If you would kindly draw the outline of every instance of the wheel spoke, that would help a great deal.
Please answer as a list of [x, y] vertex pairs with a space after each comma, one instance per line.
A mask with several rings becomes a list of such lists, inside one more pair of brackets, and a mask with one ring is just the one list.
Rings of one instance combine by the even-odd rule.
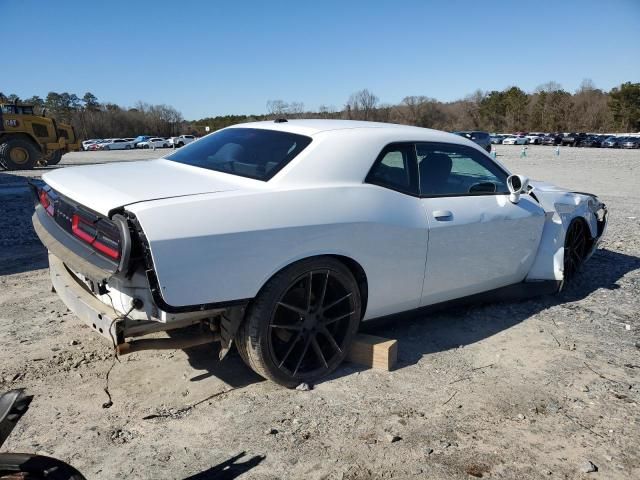
[[312, 284], [312, 282], [313, 272], [309, 272], [307, 289], [306, 296], [306, 310], [308, 313], [311, 309]]
[[342, 349], [340, 347], [336, 342], [333, 336], [329, 330], [325, 327], [321, 329], [321, 332], [326, 336], [330, 343], [333, 347], [336, 350], [340, 353], [342, 353]]
[[297, 325], [277, 324], [273, 324], [269, 327], [274, 328], [288, 330], [299, 331], [302, 329], [302, 325]]
[[323, 323], [325, 324], [323, 325], [328, 325], [334, 323], [350, 316], [355, 313], [355, 311], [351, 311], [351, 312], [341, 315], [335, 318], [326, 319]]
[[301, 333], [299, 333], [292, 342], [284, 356], [279, 365], [279, 368], [282, 368], [289, 355], [290, 355], [299, 339], [302, 337]]
[[299, 314], [299, 315], [303, 315], [307, 312], [303, 309], [298, 307], [296, 307], [287, 303], [282, 302], [278, 302], [278, 305], [282, 307], [292, 311]]
[[323, 308], [323, 311], [326, 311], [337, 305], [343, 301], [351, 297], [352, 295], [352, 293], [348, 293], [348, 294], [333, 302], [329, 305], [328, 306]]
[[328, 364], [324, 356], [315, 336], [313, 336], [311, 340], [311, 344], [314, 350], [317, 355], [322, 361], [326, 369], [327, 367], [328, 369]]
[[327, 288], [328, 284], [329, 276], [330, 272], [327, 270], [324, 281], [320, 298], [318, 302], [318, 309], [322, 309], [323, 307], [324, 302]]
[[296, 365], [293, 375], [295, 377], [307, 353], [309, 346], [310, 345], [312, 336], [310, 336], [306, 341], [304, 346], [303, 351]]

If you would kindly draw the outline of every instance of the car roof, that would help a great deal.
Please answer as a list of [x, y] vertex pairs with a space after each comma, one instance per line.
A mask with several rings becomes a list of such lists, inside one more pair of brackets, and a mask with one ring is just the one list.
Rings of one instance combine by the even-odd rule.
[[376, 129], [377, 132], [390, 132], [399, 133], [399, 131], [408, 132], [419, 132], [423, 134], [429, 131], [440, 134], [445, 132], [405, 125], [377, 122], [350, 120], [306, 119], [292, 119], [285, 122], [268, 121], [252, 122], [234, 125], [228, 128], [257, 128], [288, 132], [298, 134], [312, 136], [319, 133], [337, 130], [354, 129]]
[[447, 132], [405, 125], [362, 121], [317, 119], [313, 120], [289, 120], [285, 122], [264, 121], [239, 124], [226, 128], [251, 128], [285, 132], [308, 136], [315, 140], [269, 181], [269, 185], [284, 184], [294, 185], [362, 181], [383, 148], [390, 143], [405, 142], [433, 142], [464, 145], [477, 150], [487, 155], [486, 151], [467, 138]]

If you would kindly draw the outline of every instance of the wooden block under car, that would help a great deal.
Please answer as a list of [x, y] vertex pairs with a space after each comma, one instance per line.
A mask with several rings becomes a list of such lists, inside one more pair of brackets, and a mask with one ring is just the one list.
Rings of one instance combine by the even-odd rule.
[[377, 369], [389, 371], [393, 369], [397, 361], [397, 340], [364, 334], [357, 334], [347, 356], [347, 360], [359, 364], [371, 367]]

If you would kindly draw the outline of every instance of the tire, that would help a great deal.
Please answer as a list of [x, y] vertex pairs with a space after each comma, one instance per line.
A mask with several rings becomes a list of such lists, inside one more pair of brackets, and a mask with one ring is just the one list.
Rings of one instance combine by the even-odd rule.
[[145, 149], [149, 149], [149, 145], [144, 144], [142, 148]]
[[177, 147], [179, 148], [181, 147], [185, 145], [183, 144], [185, 143], [181, 142], [177, 144]]
[[166, 143], [162, 145], [162, 148], [168, 148], [168, 146]]
[[20, 474], [27, 474], [24, 478], [48, 480], [85, 480], [85, 477], [73, 467], [59, 460], [49, 457], [39, 455], [15, 453], [2, 453], [0, 456], [0, 477], [23, 478]]
[[282, 270], [269, 280], [249, 306], [245, 318], [236, 335], [236, 344], [240, 355], [248, 366], [261, 376], [289, 388], [304, 382], [311, 384], [333, 372], [345, 358], [359, 325], [362, 307], [359, 287], [351, 272], [343, 263], [331, 257], [317, 257], [298, 262]]
[[565, 236], [563, 273], [563, 286], [568, 283], [572, 282], [576, 275], [580, 270], [590, 250], [590, 235], [588, 227], [582, 219], [575, 219], [570, 223]]
[[103, 149], [104, 150], [108, 151], [112, 149], [108, 146], [104, 146]]
[[125, 150], [130, 150], [131, 148], [131, 146], [130, 145], [126, 145], [125, 148]]
[[59, 164], [62, 158], [63, 154], [61, 150], [56, 150], [52, 156], [47, 162], [47, 165], [55, 165]]
[[32, 170], [37, 163], [41, 155], [37, 148], [32, 142], [22, 138], [10, 138], [0, 145], [0, 163], [8, 170]]

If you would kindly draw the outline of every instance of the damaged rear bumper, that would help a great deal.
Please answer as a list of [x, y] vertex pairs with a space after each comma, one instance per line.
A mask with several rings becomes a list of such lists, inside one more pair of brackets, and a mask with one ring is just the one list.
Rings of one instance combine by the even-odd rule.
[[[179, 328], [198, 323], [205, 317], [211, 316], [221, 312], [199, 312], [191, 315], [173, 316], [168, 324], [157, 319], [151, 320], [136, 317], [147, 317], [145, 312], [131, 312], [127, 315], [123, 312], [116, 309], [122, 301], [118, 301], [124, 294], [112, 290], [107, 296], [118, 302], [115, 307], [113, 302], [106, 303], [93, 293], [85, 283], [59, 258], [50, 252], [49, 257], [49, 267], [52, 284], [58, 295], [66, 306], [85, 324], [97, 332], [115, 346], [123, 344], [128, 337], [135, 337], [151, 333]], [[164, 312], [158, 312], [160, 317], [164, 317]]]

